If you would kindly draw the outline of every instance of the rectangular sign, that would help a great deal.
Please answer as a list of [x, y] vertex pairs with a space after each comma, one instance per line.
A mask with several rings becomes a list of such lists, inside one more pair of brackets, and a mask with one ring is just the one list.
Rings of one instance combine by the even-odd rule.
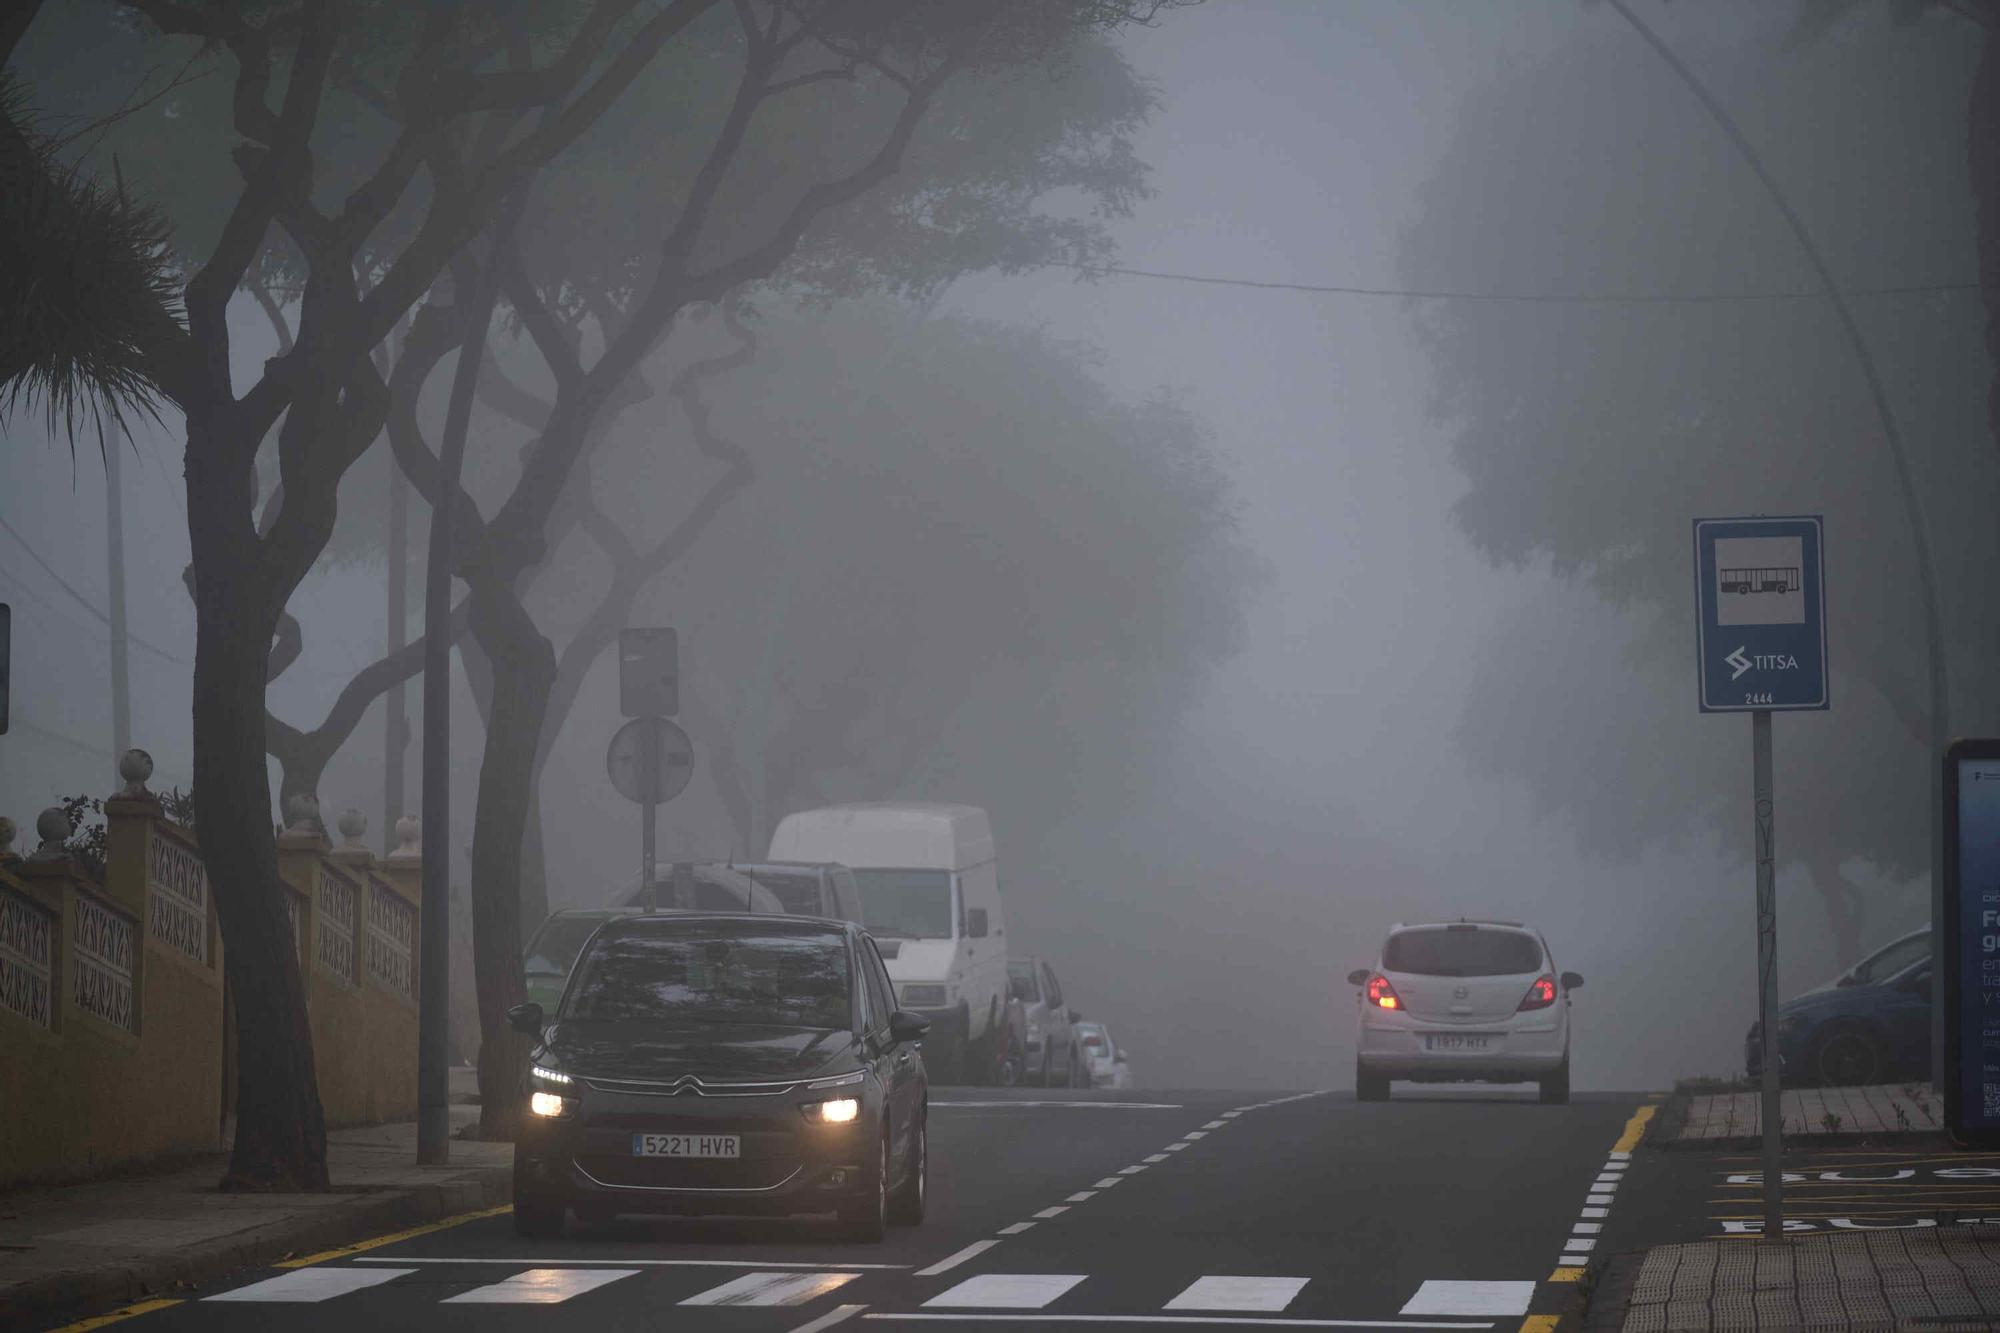
[[1947, 1126], [1963, 1136], [1983, 1134], [2000, 1141], [2000, 739], [1955, 741], [1945, 754], [1944, 984], [1939, 990], [1945, 1004], [1945, 1094]]
[[1699, 706], [1702, 712], [1823, 710], [1829, 707], [1821, 520], [1819, 516], [1698, 519], [1694, 524], [1698, 635]]

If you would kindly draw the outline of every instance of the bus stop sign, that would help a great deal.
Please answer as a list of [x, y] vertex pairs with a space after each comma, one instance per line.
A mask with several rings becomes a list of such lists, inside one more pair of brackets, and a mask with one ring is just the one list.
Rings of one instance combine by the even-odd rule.
[[1694, 526], [1698, 628], [1699, 706], [1702, 712], [1733, 712], [1823, 710], [1829, 708], [1821, 517], [1696, 519]]

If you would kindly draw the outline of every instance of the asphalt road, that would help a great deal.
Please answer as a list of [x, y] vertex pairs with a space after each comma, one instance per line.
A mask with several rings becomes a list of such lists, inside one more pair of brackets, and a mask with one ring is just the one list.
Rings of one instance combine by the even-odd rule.
[[552, 1241], [521, 1241], [502, 1213], [294, 1267], [249, 1272], [122, 1323], [120, 1333], [397, 1330], [741, 1330], [810, 1333], [845, 1324], [844, 1333], [944, 1326], [976, 1330], [1175, 1322], [1214, 1327], [1546, 1328], [1606, 1218], [1616, 1213], [1638, 1097], [1584, 1096], [1566, 1107], [1537, 1106], [1531, 1093], [1399, 1088], [1391, 1103], [1358, 1105], [1349, 1094], [1078, 1093], [1050, 1090], [934, 1089], [930, 1219], [875, 1246], [841, 1241], [821, 1222], [623, 1222]]

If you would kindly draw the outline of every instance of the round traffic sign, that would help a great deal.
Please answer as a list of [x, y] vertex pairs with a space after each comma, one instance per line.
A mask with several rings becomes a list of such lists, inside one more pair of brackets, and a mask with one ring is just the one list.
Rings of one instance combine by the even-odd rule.
[[607, 751], [607, 772], [614, 787], [625, 798], [639, 804], [667, 803], [685, 789], [692, 775], [692, 742], [684, 730], [665, 718], [651, 716], [632, 719], [615, 732]]

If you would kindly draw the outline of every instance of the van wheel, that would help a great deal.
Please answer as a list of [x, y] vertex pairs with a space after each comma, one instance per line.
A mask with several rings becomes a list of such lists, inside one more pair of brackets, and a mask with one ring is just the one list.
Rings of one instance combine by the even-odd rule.
[[1356, 1100], [1367, 1102], [1380, 1102], [1390, 1100], [1390, 1079], [1385, 1075], [1367, 1069], [1357, 1061], [1355, 1077]]
[[1556, 1071], [1539, 1080], [1539, 1101], [1543, 1104], [1567, 1104], [1570, 1100], [1570, 1059], [1565, 1055], [1563, 1062]]

